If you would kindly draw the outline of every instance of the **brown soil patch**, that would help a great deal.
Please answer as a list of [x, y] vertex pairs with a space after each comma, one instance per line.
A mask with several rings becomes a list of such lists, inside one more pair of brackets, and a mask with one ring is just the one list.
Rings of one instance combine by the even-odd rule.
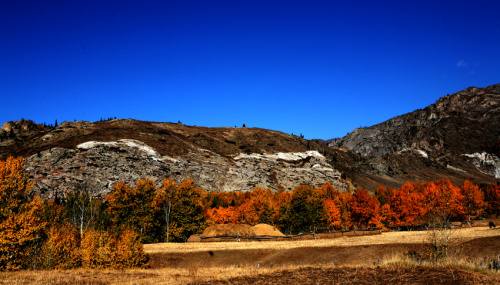
[[[461, 246], [461, 250], [463, 254], [472, 260], [489, 260], [496, 259], [500, 253], [500, 236], [494, 237], [488, 237], [478, 238], [470, 241], [464, 242]], [[500, 230], [495, 230], [500, 232]]]
[[256, 276], [250, 276], [233, 278], [226, 280], [221, 280], [206, 282], [197, 282], [192, 284], [285, 284], [289, 285], [298, 284], [365, 284], [369, 285], [376, 284], [452, 284], [460, 285], [465, 284], [500, 284], [500, 277], [486, 274], [479, 274], [462, 270], [446, 268], [416, 267], [406, 267], [398, 268], [393, 266], [391, 267], [365, 268], [327, 268], [307, 267], [294, 270], [284, 270], [269, 274], [260, 274]]

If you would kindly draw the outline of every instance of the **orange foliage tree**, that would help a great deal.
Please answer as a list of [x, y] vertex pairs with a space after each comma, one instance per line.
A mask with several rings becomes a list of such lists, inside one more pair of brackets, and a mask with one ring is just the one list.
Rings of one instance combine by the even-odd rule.
[[335, 229], [339, 229], [341, 226], [341, 218], [340, 211], [336, 204], [334, 200], [329, 199], [324, 201], [324, 206], [327, 217], [326, 221], [328, 226]]
[[238, 216], [234, 208], [235, 207], [230, 206], [228, 207], [224, 207], [214, 208], [208, 211], [207, 215], [210, 224], [235, 224], [239, 223]]
[[424, 210], [421, 203], [422, 197], [419, 193], [415, 192], [415, 184], [407, 182], [401, 186], [399, 190], [394, 192], [394, 195], [390, 198], [389, 203], [390, 214], [391, 220], [391, 225], [398, 227], [403, 226], [408, 227], [413, 225], [416, 219], [420, 217], [424, 214]]
[[460, 192], [463, 198], [463, 204], [465, 212], [467, 216], [467, 221], [470, 227], [471, 215], [481, 215], [485, 207], [484, 195], [477, 185], [475, 185], [471, 182], [469, 180], [465, 180], [464, 185], [460, 188]]
[[465, 215], [465, 209], [463, 204], [464, 198], [461, 192], [460, 188], [453, 186], [449, 180], [445, 179], [441, 179], [434, 182], [439, 189], [439, 195], [435, 199], [435, 208], [430, 210], [434, 215], [435, 222], [442, 223], [447, 223], [453, 219], [458, 219], [462, 220]]
[[380, 225], [380, 219], [379, 206], [377, 201], [373, 196], [372, 198], [364, 188], [355, 192], [352, 198], [351, 203], [351, 218], [353, 222], [357, 223], [358, 228], [362, 226], [369, 227], [371, 226], [376, 227]]

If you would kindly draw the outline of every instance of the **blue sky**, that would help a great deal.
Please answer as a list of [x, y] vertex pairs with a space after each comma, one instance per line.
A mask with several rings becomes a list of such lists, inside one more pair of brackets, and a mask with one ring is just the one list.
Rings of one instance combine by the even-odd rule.
[[500, 82], [500, 1], [494, 1], [228, 1], [46, 1], [0, 0], [0, 123], [22, 118], [31, 119], [38, 123], [71, 120], [97, 120], [110, 117], [172, 122], [203, 126], [236, 126], [259, 127], [324, 139], [343, 136], [359, 126], [369, 126], [431, 104], [441, 97], [471, 86], [485, 87]]

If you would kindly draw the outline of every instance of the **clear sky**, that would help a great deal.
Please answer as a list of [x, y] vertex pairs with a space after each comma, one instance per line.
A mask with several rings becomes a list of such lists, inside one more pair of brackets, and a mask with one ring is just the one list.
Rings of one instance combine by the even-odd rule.
[[46, 1], [0, 0], [0, 123], [22, 118], [49, 123], [78, 120], [94, 121], [110, 117], [181, 123], [202, 126], [236, 126], [259, 127], [324, 139], [343, 136], [359, 126], [369, 126], [431, 104], [441, 97], [471, 86], [485, 87], [500, 82], [500, 1], [374, 1], [261, 1], [255, 0], [103, 1]]

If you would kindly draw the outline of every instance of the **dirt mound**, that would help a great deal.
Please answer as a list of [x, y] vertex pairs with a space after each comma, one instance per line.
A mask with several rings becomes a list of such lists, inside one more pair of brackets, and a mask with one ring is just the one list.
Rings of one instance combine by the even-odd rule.
[[243, 237], [252, 236], [256, 235], [254, 230], [251, 226], [244, 224], [238, 224], [234, 225], [230, 224], [217, 224], [207, 228], [201, 235], [204, 238], [215, 237], [232, 236], [236, 237], [237, 236]]
[[258, 224], [254, 226], [253, 229], [255, 231], [255, 235], [260, 236], [285, 236], [284, 234], [279, 231], [276, 227], [266, 224]]

